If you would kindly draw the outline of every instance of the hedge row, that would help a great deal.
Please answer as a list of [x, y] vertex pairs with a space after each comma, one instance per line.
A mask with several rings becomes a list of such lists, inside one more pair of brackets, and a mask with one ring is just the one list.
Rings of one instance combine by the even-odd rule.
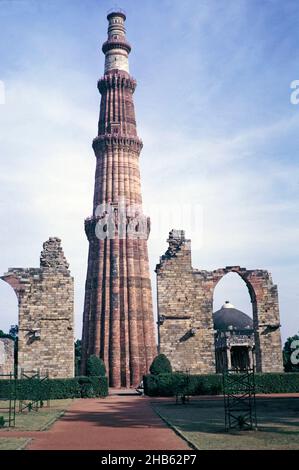
[[[70, 398], [83, 398], [104, 397], [108, 395], [108, 384], [107, 377], [74, 377], [76, 378], [64, 379], [51, 379], [40, 382], [37, 380], [18, 379], [16, 382], [16, 399], [31, 400], [61, 399]], [[9, 380], [0, 380], [0, 399], [6, 399], [9, 394]]]
[[188, 378], [185, 374], [179, 373], [166, 373], [168, 374], [151, 375], [147, 375], [143, 377], [144, 389], [144, 393], [149, 396], [173, 396], [185, 389], [188, 385], [188, 394], [193, 395], [216, 395], [222, 393], [222, 376], [218, 374], [204, 375], [190, 375]]
[[[188, 395], [215, 395], [222, 394], [222, 374], [196, 375], [190, 375], [188, 378], [185, 374], [179, 373], [166, 373], [168, 374], [150, 375], [143, 376], [144, 390], [145, 394], [149, 396], [172, 396], [187, 390]], [[258, 373], [255, 375], [256, 393], [292, 393], [299, 392], [299, 373]]]
[[292, 373], [260, 373], [256, 374], [256, 379], [257, 393], [299, 393], [299, 373], [294, 372]]

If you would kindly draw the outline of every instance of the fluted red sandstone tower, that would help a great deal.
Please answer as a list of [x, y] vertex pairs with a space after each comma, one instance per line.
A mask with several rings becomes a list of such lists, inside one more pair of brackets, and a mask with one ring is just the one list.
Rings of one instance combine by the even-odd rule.
[[101, 99], [98, 135], [93, 142], [93, 147], [97, 161], [96, 166], [93, 215], [85, 221], [85, 229], [89, 244], [88, 264], [85, 295], [82, 342], [82, 372], [85, 372], [87, 358], [93, 354], [99, 355], [105, 362], [109, 377], [109, 383], [111, 387], [132, 386], [138, 384], [142, 376], [148, 369], [156, 353], [151, 288], [148, 259], [147, 244], [149, 229], [149, 219], [143, 216], [139, 166], [139, 155], [142, 148], [142, 141], [137, 137], [133, 97], [136, 83], [129, 73], [128, 55], [132, 49], [126, 39], [124, 23], [127, 16], [122, 12], [113, 12], [108, 15], [108, 39], [103, 45], [102, 50], [105, 55], [105, 73], [98, 83]]

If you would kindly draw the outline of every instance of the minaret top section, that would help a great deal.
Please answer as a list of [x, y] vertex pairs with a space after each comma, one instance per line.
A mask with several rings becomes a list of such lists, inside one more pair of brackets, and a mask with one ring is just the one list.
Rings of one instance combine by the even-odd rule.
[[128, 55], [131, 51], [131, 47], [126, 38], [125, 22], [126, 16], [123, 11], [113, 11], [108, 14], [107, 19], [109, 23], [108, 28], [108, 40], [102, 45], [102, 50], [105, 55], [105, 74], [115, 70], [120, 70], [129, 73], [129, 68]]

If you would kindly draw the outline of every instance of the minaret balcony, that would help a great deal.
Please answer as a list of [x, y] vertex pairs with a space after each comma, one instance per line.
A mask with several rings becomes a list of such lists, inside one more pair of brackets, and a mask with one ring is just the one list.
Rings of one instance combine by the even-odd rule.
[[126, 72], [122, 70], [114, 70], [106, 74], [98, 80], [98, 89], [101, 94], [105, 91], [112, 88], [128, 88], [132, 90], [132, 93], [134, 93], [136, 86], [136, 80], [133, 78]]
[[103, 53], [105, 54], [112, 49], [122, 49], [126, 51], [129, 54], [131, 50], [131, 46], [129, 42], [122, 38], [110, 38], [103, 44], [102, 49]]
[[108, 147], [116, 147], [125, 149], [126, 148], [139, 153], [142, 150], [143, 144], [142, 140], [137, 137], [130, 136], [121, 134], [104, 134], [96, 137], [93, 141], [92, 145], [96, 156], [98, 156], [98, 153], [104, 150]]

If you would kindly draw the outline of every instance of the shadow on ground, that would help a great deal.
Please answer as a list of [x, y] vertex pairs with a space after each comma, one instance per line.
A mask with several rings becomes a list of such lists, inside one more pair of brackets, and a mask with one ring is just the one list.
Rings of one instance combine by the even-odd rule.
[[212, 442], [220, 448], [225, 448], [225, 442], [229, 448], [237, 448], [238, 443], [243, 449], [247, 446], [253, 446], [247, 448], [288, 448], [299, 449], [299, 398], [257, 398], [257, 413], [258, 431], [242, 431], [236, 429], [225, 432], [224, 409], [224, 405], [222, 400], [201, 400], [197, 398], [191, 399], [190, 403], [183, 405], [177, 405], [171, 402], [158, 403], [154, 403], [154, 407], [160, 414], [165, 419], [191, 440], [199, 448], [212, 448]]
[[151, 407], [142, 409], [142, 416], [138, 405], [142, 400], [146, 400], [148, 399], [138, 396], [134, 396], [129, 400], [122, 400], [118, 395], [117, 400], [105, 399], [93, 400], [91, 409], [83, 412], [75, 409], [68, 410], [67, 414], [61, 418], [61, 421], [69, 421], [94, 423], [95, 426], [120, 427], [125, 427], [146, 428], [153, 427], [157, 428], [161, 427], [165, 427], [165, 425], [157, 415], [151, 412]]

